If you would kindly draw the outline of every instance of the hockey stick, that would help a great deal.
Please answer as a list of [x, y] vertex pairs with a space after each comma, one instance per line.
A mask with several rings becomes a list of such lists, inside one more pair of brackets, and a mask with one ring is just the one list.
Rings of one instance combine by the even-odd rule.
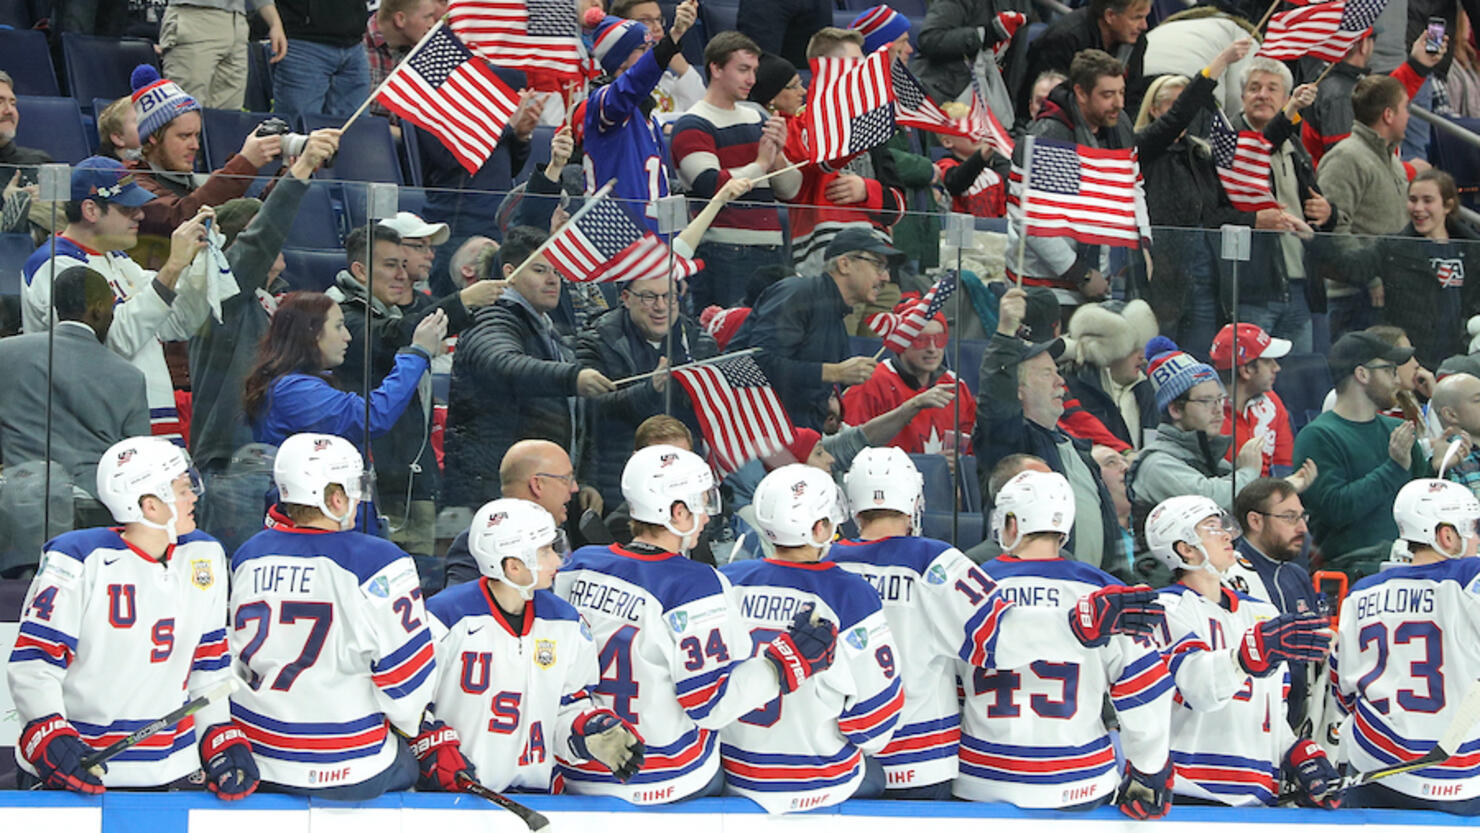
[[549, 820], [542, 814], [483, 786], [465, 771], [460, 771], [456, 773], [457, 781], [464, 791], [485, 799], [518, 816], [526, 825], [532, 833], [546, 829], [550, 826]]
[[[191, 700], [162, 717], [143, 726], [105, 748], [82, 759], [81, 766], [98, 778], [104, 774], [102, 764], [141, 742], [208, 706], [229, 696], [238, 686], [238, 678], [232, 676], [200, 696]], [[39, 782], [30, 789], [37, 789], [44, 785]]]
[[[1343, 778], [1335, 791], [1340, 793], [1353, 786], [1366, 784], [1376, 780], [1441, 764], [1456, 754], [1480, 718], [1480, 684], [1475, 684], [1468, 692], [1456, 709], [1455, 715], [1439, 740], [1429, 752], [1419, 758], [1382, 768], [1361, 773], [1354, 773]], [[1293, 800], [1299, 795], [1297, 790], [1280, 795], [1280, 801]]]

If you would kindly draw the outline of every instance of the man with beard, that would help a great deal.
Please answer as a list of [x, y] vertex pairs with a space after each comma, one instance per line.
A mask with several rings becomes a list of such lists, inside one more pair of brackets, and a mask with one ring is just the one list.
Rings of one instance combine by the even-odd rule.
[[1356, 568], [1370, 560], [1363, 555], [1384, 555], [1398, 531], [1389, 511], [1399, 489], [1413, 477], [1428, 476], [1429, 464], [1415, 447], [1415, 424], [1378, 413], [1392, 407], [1399, 387], [1398, 368], [1412, 358], [1412, 348], [1394, 346], [1366, 332], [1351, 332], [1342, 336], [1332, 347], [1327, 359], [1337, 388], [1334, 408], [1318, 416], [1297, 435], [1292, 455], [1296, 467], [1308, 459], [1316, 460], [1320, 475], [1305, 493], [1308, 500], [1311, 532], [1328, 565], [1359, 576], [1367, 571]]
[[[1319, 612], [1321, 603], [1310, 579], [1309, 560], [1302, 554], [1307, 536], [1307, 514], [1295, 486], [1284, 478], [1263, 477], [1246, 486], [1235, 498], [1234, 515], [1244, 533], [1236, 542], [1237, 559], [1224, 575], [1223, 584], [1240, 593], [1270, 602], [1282, 613]], [[1287, 717], [1292, 728], [1298, 728], [1306, 715], [1306, 705], [1311, 683], [1305, 662], [1291, 665], [1291, 681]]]
[[35, 182], [35, 166], [53, 161], [45, 151], [17, 145], [15, 140], [19, 119], [19, 112], [12, 77], [0, 70], [0, 182], [5, 182], [3, 194], [4, 210], [0, 218], [0, 232], [23, 232], [27, 230], [27, 216], [29, 207], [37, 192], [31, 185]]

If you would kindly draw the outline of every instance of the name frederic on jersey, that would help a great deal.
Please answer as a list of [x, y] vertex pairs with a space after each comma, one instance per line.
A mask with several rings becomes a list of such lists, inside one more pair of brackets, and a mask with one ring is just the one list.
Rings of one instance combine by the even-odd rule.
[[605, 614], [633, 622], [639, 622], [642, 612], [645, 608], [645, 598], [630, 591], [593, 581], [578, 578], [571, 584], [567, 601], [575, 607]]

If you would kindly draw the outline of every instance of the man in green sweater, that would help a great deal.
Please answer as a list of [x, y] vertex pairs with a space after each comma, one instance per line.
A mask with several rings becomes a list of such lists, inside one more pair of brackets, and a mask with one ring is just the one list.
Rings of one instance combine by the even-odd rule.
[[1320, 475], [1302, 497], [1310, 514], [1310, 529], [1327, 566], [1347, 572], [1353, 580], [1376, 571], [1398, 533], [1390, 511], [1398, 490], [1412, 478], [1432, 476], [1428, 462], [1415, 447], [1415, 424], [1378, 413], [1393, 407], [1399, 386], [1397, 368], [1412, 358], [1412, 348], [1393, 346], [1365, 332], [1353, 332], [1343, 335], [1331, 348], [1328, 359], [1338, 397], [1332, 410], [1318, 416], [1295, 437], [1293, 456], [1297, 467], [1307, 459], [1315, 460]]

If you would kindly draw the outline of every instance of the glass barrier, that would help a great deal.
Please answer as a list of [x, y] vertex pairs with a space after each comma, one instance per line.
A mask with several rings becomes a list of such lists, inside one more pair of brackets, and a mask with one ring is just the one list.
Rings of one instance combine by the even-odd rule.
[[[502, 493], [499, 464], [515, 441], [546, 438], [561, 448], [538, 472], [571, 487], [567, 523], [575, 543], [617, 541], [629, 534], [619, 480], [638, 433], [668, 442], [688, 437], [723, 475], [724, 506], [693, 555], [720, 563], [762, 553], [748, 502], [768, 463], [828, 465], [838, 479], [864, 445], [901, 446], [924, 476], [923, 530], [981, 558], [994, 553], [990, 497], [1018, 455], [1030, 453], [1069, 475], [1079, 501], [1072, 545], [1080, 556], [1127, 578], [1151, 575], [1134, 521], [1165, 488], [1146, 476], [1147, 445], [1171, 443], [1220, 484], [1205, 489], [1225, 509], [1252, 472], [1300, 477], [1298, 434], [1328, 410], [1333, 384], [1355, 374], [1330, 348], [1340, 334], [1387, 324], [1376, 336], [1412, 347], [1411, 362], [1368, 356], [1357, 373], [1370, 405], [1418, 420], [1422, 462], [1444, 456], [1446, 428], [1428, 403], [1442, 362], [1468, 353], [1478, 284], [1465, 279], [1480, 244], [1466, 237], [1370, 236], [1254, 231], [1241, 244], [1214, 229], [1152, 228], [1149, 248], [1113, 249], [1009, 232], [1006, 219], [951, 216], [928, 188], [908, 193], [906, 209], [783, 206], [742, 196], [707, 213], [705, 199], [650, 203], [621, 199], [634, 184], [616, 182], [607, 196], [568, 195], [543, 175], [516, 189], [398, 187], [324, 177], [366, 160], [345, 157], [309, 177], [137, 178], [148, 190], [173, 196], [132, 209], [44, 200], [31, 170], [5, 198], [0, 254], [0, 362], [9, 381], [0, 402], [0, 577], [27, 577], [47, 537], [68, 529], [115, 523], [96, 476], [102, 453], [123, 437], [152, 433], [187, 443], [205, 486], [193, 518], [231, 550], [260, 529], [271, 498], [273, 453], [284, 436], [309, 429], [340, 435], [370, 455], [376, 480], [367, 525], [418, 557], [430, 590], [441, 586], [442, 556], [479, 506]], [[1241, 357], [1268, 357], [1235, 373], [1204, 368], [1222, 326], [1254, 323], [1272, 338], [1240, 337]], [[1313, 517], [1311, 531], [1341, 550], [1319, 553], [1336, 564], [1355, 550], [1385, 551], [1386, 540]], [[1014, 335], [1037, 342], [1066, 337], [1053, 362], [998, 336], [1015, 317]], [[903, 317], [902, 292], [938, 309], [945, 325]], [[190, 225], [201, 192], [217, 207], [209, 231]], [[1168, 339], [1189, 357], [1144, 354], [1151, 339]], [[132, 184], [96, 179], [87, 194], [131, 193]], [[492, 179], [527, 179], [545, 160], [535, 159]], [[1001, 304], [1020, 275], [1029, 288], [1026, 303]], [[1240, 474], [1230, 479], [1215, 462], [1229, 445]], [[1219, 435], [1225, 410], [1240, 413], [1235, 434]], [[66, 271], [87, 264], [104, 279]], [[401, 235], [375, 231], [385, 218]]]

